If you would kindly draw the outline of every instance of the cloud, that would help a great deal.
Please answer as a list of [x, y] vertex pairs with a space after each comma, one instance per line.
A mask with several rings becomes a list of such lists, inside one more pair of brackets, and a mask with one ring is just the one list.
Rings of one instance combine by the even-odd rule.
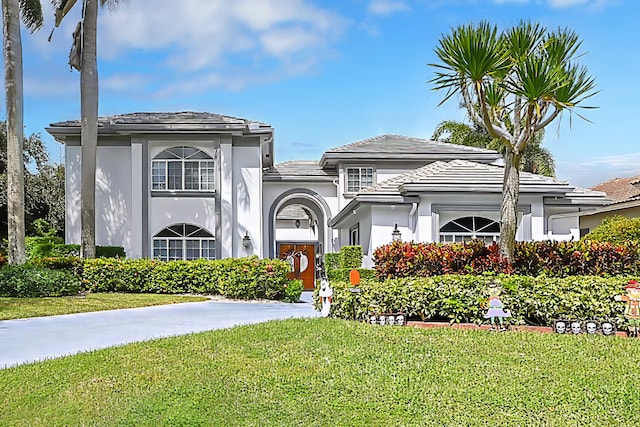
[[409, 8], [403, 1], [397, 0], [372, 0], [368, 6], [368, 12], [375, 15], [389, 15], [395, 13], [409, 10]]
[[571, 184], [586, 188], [591, 187], [614, 178], [630, 177], [640, 174], [640, 153], [624, 154], [604, 157], [596, 159], [584, 161], [570, 162], [565, 161], [557, 163], [557, 174], [559, 178], [568, 180]]

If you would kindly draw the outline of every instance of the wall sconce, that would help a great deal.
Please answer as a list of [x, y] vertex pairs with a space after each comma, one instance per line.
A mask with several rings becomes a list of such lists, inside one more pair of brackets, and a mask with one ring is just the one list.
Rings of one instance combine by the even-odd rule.
[[401, 233], [398, 229], [398, 225], [396, 222], [394, 225], [394, 229], [391, 234], [392, 234], [392, 241], [397, 242], [401, 241], [402, 239]]
[[245, 235], [242, 240], [242, 244], [244, 248], [248, 248], [249, 247], [251, 243], [251, 239], [249, 235], [248, 234], [248, 230], [246, 230], [245, 233]]
[[295, 226], [296, 228], [300, 228], [301, 223], [300, 219], [296, 219], [295, 222]]

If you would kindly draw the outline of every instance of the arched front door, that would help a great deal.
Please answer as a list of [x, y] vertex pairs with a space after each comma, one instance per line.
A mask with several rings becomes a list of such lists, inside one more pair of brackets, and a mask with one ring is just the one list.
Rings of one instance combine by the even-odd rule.
[[290, 271], [287, 277], [292, 280], [297, 279], [303, 281], [303, 286], [304, 290], [313, 290], [315, 286], [316, 264], [316, 243], [295, 242], [287, 243], [280, 242], [278, 245], [278, 257], [288, 262], [290, 266]]

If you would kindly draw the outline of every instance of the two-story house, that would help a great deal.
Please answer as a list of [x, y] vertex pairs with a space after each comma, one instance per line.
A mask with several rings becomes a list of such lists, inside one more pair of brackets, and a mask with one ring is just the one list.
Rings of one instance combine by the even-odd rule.
[[[476, 238], [494, 242], [498, 237], [503, 172], [499, 152], [397, 135], [383, 135], [327, 150], [318, 161], [290, 161], [274, 165], [274, 129], [266, 123], [208, 113], [183, 112], [179, 113], [132, 113], [99, 119], [96, 195], [96, 244], [124, 246], [128, 257], [148, 257], [165, 260], [180, 259], [243, 257], [249, 255], [288, 259], [295, 276], [304, 280], [306, 288], [313, 288], [317, 262], [323, 253], [337, 251], [342, 245], [362, 245], [365, 265], [370, 268], [374, 249], [395, 239], [429, 242], [457, 242]], [[563, 181], [529, 173], [521, 173], [518, 240], [569, 239], [579, 237], [578, 213], [608, 203], [603, 192], [579, 189]], [[73, 121], [51, 124], [47, 131], [65, 145], [66, 189], [66, 242], [80, 242], [80, 122]]]

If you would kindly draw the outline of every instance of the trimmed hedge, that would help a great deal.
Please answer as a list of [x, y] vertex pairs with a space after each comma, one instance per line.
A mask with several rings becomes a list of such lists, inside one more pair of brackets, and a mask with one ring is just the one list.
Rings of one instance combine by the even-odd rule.
[[609, 276], [635, 274], [639, 271], [640, 261], [638, 246], [632, 242], [628, 242], [623, 245], [613, 245], [609, 243], [583, 241], [575, 242], [517, 242], [515, 247], [514, 262], [510, 264], [500, 256], [499, 247], [494, 244], [487, 246], [481, 241], [477, 240], [472, 242], [451, 244], [437, 243], [395, 242], [377, 248], [374, 253], [375, 270], [380, 278], [409, 277], [427, 277], [448, 274], [471, 274], [478, 275], [488, 273], [501, 274], [514, 274], [536, 276], [542, 274], [549, 276], [562, 277], [577, 275], [596, 275]]
[[[64, 244], [63, 238], [55, 237], [28, 237], [25, 239], [26, 249], [26, 257], [28, 261], [36, 258], [48, 257], [71, 256], [80, 257], [80, 245], [76, 244]], [[126, 258], [126, 254], [123, 247], [119, 246], [102, 246], [96, 245], [96, 256], [109, 258], [116, 257]]]
[[362, 264], [363, 254], [361, 246], [355, 245], [357, 246], [345, 246], [341, 247], [340, 252], [340, 268], [346, 269], [361, 268]]
[[[489, 285], [495, 281], [503, 288], [501, 299], [506, 309], [510, 310], [513, 316], [508, 322], [520, 324], [551, 325], [554, 319], [563, 318], [592, 319], [610, 319], [622, 325], [625, 302], [614, 301], [614, 296], [624, 294], [624, 287], [630, 277], [617, 277], [583, 276], [563, 278], [516, 276], [499, 276], [446, 275], [426, 278], [406, 278], [390, 279], [383, 282], [372, 280], [363, 280], [359, 287], [360, 293], [349, 292], [351, 285], [347, 282], [332, 282], [333, 300], [330, 314], [335, 317], [351, 319], [355, 317], [361, 319], [370, 313], [404, 312], [413, 317], [418, 317], [424, 320], [444, 320], [454, 322], [486, 323], [484, 316], [489, 296], [487, 292]], [[316, 290], [315, 304], [319, 303]]]
[[628, 218], [618, 215], [605, 218], [600, 225], [595, 228], [581, 239], [583, 240], [605, 242], [616, 244], [623, 244], [630, 241], [640, 242], [640, 218]]
[[[327, 272], [327, 277], [329, 281], [340, 281], [349, 282], [350, 278], [349, 277], [352, 269], [342, 268], [337, 269], [332, 269]], [[361, 280], [369, 280], [376, 279], [376, 271], [372, 269], [356, 268], [360, 275]]]
[[299, 300], [302, 290], [301, 284], [290, 281], [287, 277], [289, 270], [289, 264], [282, 260], [260, 259], [253, 256], [248, 258], [216, 260], [170, 261], [166, 262], [149, 259], [134, 259], [100, 258], [84, 260], [82, 276], [83, 285], [86, 289], [97, 292], [200, 293], [213, 294], [239, 299], [258, 299], [262, 298], [292, 302]]
[[72, 274], [64, 271], [59, 271], [28, 266], [16, 266], [8, 265], [0, 268], [0, 297], [47, 297], [56, 296], [77, 295], [81, 289], [80, 279]]

